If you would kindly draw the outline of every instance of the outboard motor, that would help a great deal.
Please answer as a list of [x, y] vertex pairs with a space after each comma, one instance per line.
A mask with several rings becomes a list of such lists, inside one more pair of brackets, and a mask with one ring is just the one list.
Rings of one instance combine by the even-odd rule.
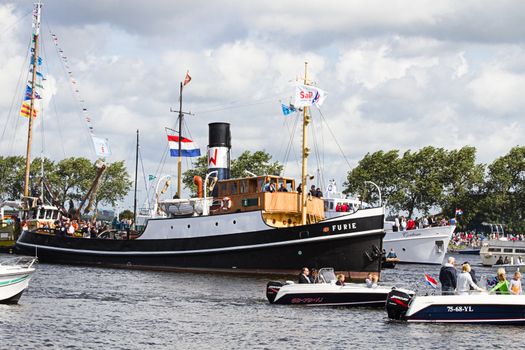
[[399, 290], [394, 287], [387, 296], [386, 307], [387, 312], [389, 318], [397, 320], [401, 320], [405, 318], [406, 313], [409, 307], [410, 302], [414, 296], [405, 291]]
[[267, 283], [266, 294], [267, 298], [271, 304], [272, 303], [273, 303], [276, 297], [276, 296], [280, 289], [283, 285], [283, 283], [276, 281], [271, 281]]

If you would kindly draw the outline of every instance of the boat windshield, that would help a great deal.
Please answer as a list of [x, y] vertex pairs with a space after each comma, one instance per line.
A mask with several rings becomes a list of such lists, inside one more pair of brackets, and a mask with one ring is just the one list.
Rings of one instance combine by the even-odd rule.
[[321, 268], [319, 271], [319, 277], [320, 282], [327, 283], [331, 283], [336, 281], [336, 277], [333, 268]]

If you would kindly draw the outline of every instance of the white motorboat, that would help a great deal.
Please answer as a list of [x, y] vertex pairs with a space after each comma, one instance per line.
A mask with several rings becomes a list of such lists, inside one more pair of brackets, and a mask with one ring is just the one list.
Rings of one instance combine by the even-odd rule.
[[7, 304], [16, 304], [26, 288], [27, 288], [32, 275], [35, 271], [35, 264], [38, 258], [18, 257], [16, 258], [6, 259], [0, 262], [0, 303]]
[[[438, 265], [442, 264], [444, 258], [450, 241], [455, 228], [455, 226], [434, 226], [425, 228], [400, 231], [393, 231], [394, 222], [389, 221], [385, 221], [384, 224], [385, 235], [383, 239], [383, 248], [387, 253], [392, 249], [394, 250], [400, 263], [434, 264]], [[348, 198], [342, 193], [337, 191], [336, 183], [332, 181], [328, 186], [324, 200], [324, 208], [326, 218], [333, 218], [368, 206], [369, 205], [354, 198]]]
[[[285, 284], [280, 282], [272, 281], [267, 284], [266, 293], [268, 300], [273, 304], [303, 305], [314, 306], [354, 306], [381, 307], [385, 306], [387, 296], [392, 289], [392, 287], [377, 285], [368, 288], [366, 284], [350, 283], [346, 283], [343, 285], [336, 285], [336, 277], [332, 268], [324, 268], [319, 270], [319, 283], [305, 283], [297, 284], [288, 280]], [[415, 292], [407, 291], [411, 296]]]
[[383, 248], [388, 252], [392, 249], [394, 250], [400, 263], [434, 264], [438, 265], [442, 264], [444, 258], [450, 241], [455, 228], [455, 226], [439, 226], [417, 229], [402, 231], [392, 231], [392, 222], [385, 222], [385, 236], [383, 239]]
[[402, 289], [394, 289], [388, 296], [386, 307], [389, 318], [411, 322], [454, 323], [479, 323], [502, 324], [525, 324], [525, 295], [508, 295], [488, 294], [484, 292], [474, 292], [469, 295], [446, 295], [412, 296], [406, 291]]

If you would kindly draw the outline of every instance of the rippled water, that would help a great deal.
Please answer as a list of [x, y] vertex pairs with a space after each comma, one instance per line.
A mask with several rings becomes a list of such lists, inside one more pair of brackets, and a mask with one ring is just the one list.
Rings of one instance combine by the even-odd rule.
[[[130, 349], [163, 348], [176, 349], [197, 348], [201, 349], [218, 348], [321, 348], [344, 349], [354, 345], [364, 348], [427, 348], [431, 349], [454, 348], [473, 348], [481, 343], [484, 348], [512, 348], [512, 339], [523, 345], [523, 327], [508, 326], [431, 324], [410, 324], [388, 321], [384, 309], [331, 307], [319, 308], [269, 305], [264, 294], [268, 277], [137, 271], [58, 265], [40, 264], [27, 290], [17, 305], [0, 305], [0, 347], [12, 349], [50, 348], [69, 349]], [[438, 278], [439, 266], [399, 265], [396, 269], [383, 271], [383, 281], [413, 287], [422, 284], [422, 274], [426, 272]], [[474, 266], [478, 274], [493, 273], [493, 270]], [[471, 262], [479, 263], [479, 257], [467, 256]], [[462, 256], [457, 258], [461, 263], [466, 257]]]

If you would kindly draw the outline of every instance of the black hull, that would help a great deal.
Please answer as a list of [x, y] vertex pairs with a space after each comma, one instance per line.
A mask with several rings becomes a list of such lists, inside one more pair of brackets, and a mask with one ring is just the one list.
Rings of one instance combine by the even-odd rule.
[[333, 222], [320, 223], [299, 227], [280, 229], [270, 229], [261, 231], [194, 238], [117, 240], [62, 237], [34, 232], [24, 232], [19, 239], [16, 246], [19, 253], [30, 255], [37, 254], [41, 262], [94, 265], [131, 268], [173, 270], [186, 269], [257, 273], [279, 273], [284, 274], [295, 273], [303, 266], [319, 268], [329, 266], [338, 271], [347, 271], [351, 277], [362, 278], [369, 272], [380, 272], [382, 241], [384, 234], [382, 230], [382, 215], [375, 216], [344, 221], [355, 225], [337, 227]]

